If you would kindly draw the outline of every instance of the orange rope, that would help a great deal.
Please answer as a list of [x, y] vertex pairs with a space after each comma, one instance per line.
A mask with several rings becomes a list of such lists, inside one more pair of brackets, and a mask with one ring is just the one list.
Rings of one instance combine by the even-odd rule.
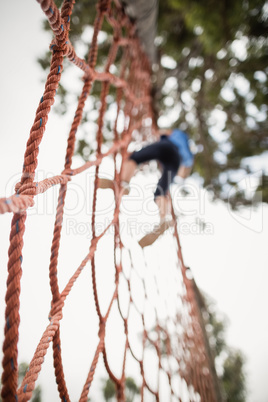
[[[135, 25], [128, 20], [118, 0], [98, 0], [93, 37], [87, 62], [78, 57], [69, 39], [70, 20], [75, 1], [64, 0], [60, 12], [52, 0], [38, 0], [55, 36], [50, 47], [52, 54], [51, 65], [45, 86], [44, 93], [39, 104], [26, 148], [21, 179], [15, 188], [16, 193], [10, 197], [0, 199], [0, 213], [13, 212], [10, 239], [5, 319], [5, 337], [3, 347], [2, 401], [7, 402], [16, 400], [21, 401], [30, 400], [48, 348], [52, 343], [55, 375], [60, 399], [65, 402], [70, 401], [62, 363], [60, 327], [65, 301], [86, 265], [91, 261], [91, 269], [94, 300], [99, 322], [99, 339], [80, 398], [81, 402], [86, 402], [101, 354], [107, 373], [116, 386], [116, 396], [118, 401], [125, 401], [126, 364], [129, 353], [140, 367], [141, 383], [140, 393], [142, 402], [146, 400], [146, 393], [153, 395], [156, 401], [160, 401], [161, 390], [160, 377], [165, 372], [172, 397], [179, 401], [183, 400], [173, 381], [174, 375], [180, 376], [181, 382], [185, 381], [189, 389], [189, 395], [194, 392], [200, 396], [202, 401], [217, 401], [213, 387], [209, 357], [206, 351], [204, 335], [191, 281], [187, 278], [177, 228], [174, 223], [174, 237], [177, 243], [178, 261], [177, 273], [181, 273], [183, 293], [177, 296], [182, 305], [181, 312], [163, 322], [154, 308], [156, 318], [155, 339], [146, 328], [144, 312], [140, 312], [136, 304], [131, 283], [131, 276], [135, 270], [130, 250], [128, 255], [131, 262], [131, 272], [129, 278], [125, 275], [122, 263], [122, 256], [125, 251], [121, 239], [119, 227], [119, 211], [122, 194], [119, 195], [121, 170], [128, 154], [127, 149], [134, 131], [142, 129], [144, 120], [150, 117], [152, 131], [155, 129], [151, 107], [150, 86], [150, 68], [147, 58], [141, 50], [135, 31]], [[42, 335], [30, 364], [29, 368], [18, 390], [18, 344], [20, 317], [20, 287], [23, 239], [28, 208], [34, 206], [34, 197], [49, 190], [53, 185], [60, 185], [51, 251], [49, 271], [51, 294], [50, 322]], [[61, 174], [38, 183], [34, 181], [38, 161], [39, 147], [43, 137], [50, 112], [61, 77], [64, 56], [84, 72], [84, 83], [68, 138], [64, 168]], [[81, 173], [95, 165], [95, 175], [91, 224], [92, 236], [88, 252], [69, 280], [64, 289], [60, 291], [58, 281], [58, 261], [65, 201], [69, 182], [73, 176]], [[72, 166], [77, 130], [82, 120], [85, 103], [95, 80], [102, 82], [97, 137], [97, 150], [94, 161], [89, 161], [74, 170]], [[97, 193], [99, 177], [99, 167], [105, 157], [112, 154], [115, 161], [118, 154], [122, 157], [121, 169], [118, 171], [115, 164], [114, 174], [117, 191], [115, 195], [115, 206], [112, 220], [100, 234], [96, 234]], [[101, 313], [99, 296], [97, 287], [95, 254], [100, 240], [113, 226], [114, 230], [114, 290], [105, 314]], [[117, 303], [118, 310], [123, 322], [125, 339], [121, 378], [116, 376], [110, 366], [105, 343], [106, 324], [114, 303]], [[114, 143], [106, 153], [102, 153], [102, 136], [107, 97], [111, 84], [116, 88], [117, 112], [114, 125]], [[95, 70], [98, 52], [98, 35], [105, 19], [113, 29], [113, 39], [103, 73]], [[133, 306], [142, 319], [142, 357], [137, 357], [131, 345], [129, 330], [130, 311]], [[151, 384], [145, 368], [145, 353], [148, 347], [153, 349], [157, 357], [157, 379], [155, 389]], [[126, 280], [130, 300], [125, 317], [118, 297], [120, 278]], [[121, 70], [118, 77], [110, 73], [110, 67], [114, 62], [122, 46]], [[117, 125], [120, 111], [125, 115], [124, 128], [120, 135]], [[149, 302], [149, 296], [144, 279], [140, 278], [143, 286], [145, 302]], [[172, 335], [169, 331], [168, 322], [175, 327], [180, 326], [181, 330]], [[160, 297], [159, 285], [155, 276], [155, 283], [158, 295]], [[172, 358], [176, 364], [176, 372], [171, 363]], [[195, 401], [195, 397], [190, 395], [189, 399]]]

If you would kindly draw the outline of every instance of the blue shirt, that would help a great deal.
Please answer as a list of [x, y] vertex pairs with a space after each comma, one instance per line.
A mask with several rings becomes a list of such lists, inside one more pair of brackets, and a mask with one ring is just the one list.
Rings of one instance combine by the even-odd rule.
[[178, 152], [180, 156], [181, 161], [181, 165], [188, 167], [192, 166], [193, 164], [194, 159], [193, 155], [190, 150], [189, 145], [189, 139], [188, 134], [178, 129], [174, 129], [171, 134], [168, 138], [171, 142], [175, 144], [178, 149]]

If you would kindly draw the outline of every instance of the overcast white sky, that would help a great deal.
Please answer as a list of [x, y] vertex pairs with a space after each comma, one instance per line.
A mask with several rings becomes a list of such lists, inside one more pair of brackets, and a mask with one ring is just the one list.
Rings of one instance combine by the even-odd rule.
[[[229, 344], [242, 350], [247, 360], [246, 368], [249, 391], [248, 402], [267, 402], [268, 398], [267, 374], [268, 370], [268, 322], [267, 313], [268, 297], [267, 286], [268, 276], [267, 269], [268, 207], [263, 205], [256, 209], [250, 208], [242, 214], [232, 214], [228, 207], [219, 202], [211, 203], [206, 193], [195, 188], [191, 201], [186, 204], [180, 203], [180, 212], [184, 211], [189, 216], [182, 221], [186, 225], [180, 226], [182, 247], [186, 265], [191, 267], [199, 287], [215, 299], [220, 310], [228, 315], [230, 324], [226, 335]], [[33, 0], [11, 0], [0, 4], [0, 26], [2, 41], [2, 49], [0, 105], [1, 116], [0, 157], [0, 197], [12, 194], [15, 183], [19, 180], [25, 147], [38, 103], [43, 91], [43, 73], [37, 65], [36, 60], [49, 46], [48, 35], [41, 30], [42, 13], [39, 4]], [[24, 251], [21, 310], [20, 361], [29, 361], [46, 325], [49, 306], [49, 288], [47, 271], [49, 260], [49, 252], [54, 222], [53, 203], [45, 195], [43, 201], [40, 199], [38, 206], [40, 214], [37, 221], [32, 215], [27, 220]], [[69, 356], [65, 358], [66, 375], [72, 401], [78, 399], [84, 380], [74, 368], [80, 365], [82, 355], [82, 366], [87, 372], [88, 364], [84, 357], [87, 351], [82, 345], [87, 345], [89, 341], [96, 342], [97, 332], [97, 322], [88, 295], [83, 293], [83, 284], [91, 281], [88, 271], [83, 274], [83, 281], [75, 287], [68, 302], [73, 308], [67, 308], [62, 325], [63, 342], [69, 350]], [[70, 120], [68, 117], [60, 118], [56, 116], [49, 119], [43, 142], [40, 147], [39, 166], [39, 179], [44, 178], [48, 173], [57, 174], [61, 172], [64, 161], [65, 149]], [[71, 216], [67, 216], [64, 238], [65, 246], [60, 258], [60, 264], [64, 269], [59, 281], [62, 287], [73, 270], [79, 265], [88, 247], [88, 238], [84, 233], [71, 238], [67, 232], [73, 222]], [[0, 245], [0, 327], [4, 326], [4, 302], [8, 241], [11, 215], [0, 216], [1, 222]], [[47, 367], [52, 367], [51, 354], [47, 355], [44, 373], [40, 375], [40, 382], [44, 391], [44, 400], [57, 400], [52, 370]], [[194, 224], [196, 216], [207, 221], [210, 230], [208, 234], [192, 233], [198, 228]], [[88, 304], [88, 308], [82, 313], [93, 317], [84, 329], [80, 321], [76, 306]], [[65, 333], [74, 329], [79, 336], [80, 349], [70, 348], [70, 340]], [[85, 175], [76, 180], [77, 188], [87, 189], [89, 178]], [[88, 222], [84, 211], [77, 222]], [[52, 210], [47, 216], [42, 213], [42, 209]], [[75, 246], [76, 253], [66, 253]], [[70, 196], [69, 203], [70, 209], [74, 201]], [[189, 185], [195, 185], [194, 181], [190, 178]], [[261, 168], [260, 164], [256, 165], [256, 170]], [[0, 331], [0, 340], [4, 333]]]

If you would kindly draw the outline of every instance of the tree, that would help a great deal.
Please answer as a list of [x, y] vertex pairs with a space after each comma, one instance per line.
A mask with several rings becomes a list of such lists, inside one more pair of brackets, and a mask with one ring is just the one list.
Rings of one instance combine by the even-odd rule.
[[[268, 149], [267, 126], [267, 105], [268, 89], [267, 85], [268, 63], [267, 49], [268, 43], [266, 36], [268, 23], [267, 1], [255, 0], [239, 0], [218, 2], [214, 0], [206, 0], [202, 2], [195, 0], [159, 0], [158, 35], [156, 39], [159, 67], [153, 78], [154, 86], [153, 90], [156, 116], [159, 124], [180, 127], [190, 133], [196, 152], [194, 174], [212, 193], [213, 197], [228, 201], [233, 208], [262, 201], [255, 190], [262, 192], [262, 200], [268, 203], [268, 177], [267, 172], [258, 173], [259, 179], [257, 185], [251, 189], [245, 188], [240, 183], [242, 178], [254, 171], [254, 156], [262, 155]], [[81, 36], [88, 24], [94, 22], [96, 1], [81, 0], [75, 4], [72, 19], [70, 38], [74, 45], [82, 41]], [[100, 66], [104, 63], [112, 32], [110, 26], [105, 22], [106, 40], [100, 42], [98, 61]], [[58, 107], [59, 113], [65, 113], [67, 105], [66, 88], [61, 86], [59, 92], [61, 103]], [[86, 159], [90, 155], [88, 142], [81, 137], [77, 150]], [[96, 100], [93, 96], [98, 96], [99, 86], [95, 84], [92, 94], [92, 108], [96, 109]], [[39, 60], [43, 68], [47, 68], [50, 56], [47, 54]], [[86, 54], [90, 43], [84, 43]], [[113, 102], [113, 93], [108, 101]], [[47, 22], [44, 29], [49, 29]], [[84, 123], [88, 120], [85, 115]]]
[[[241, 203], [245, 205], [253, 201], [239, 185], [242, 175], [254, 171], [247, 157], [261, 154], [268, 148], [267, 135], [267, 42], [264, 38], [267, 27], [267, 4], [258, 0], [249, 2], [245, 1], [222, 2], [210, 1], [199, 2], [195, 0], [172, 0], [165, 2], [160, 0], [159, 22], [159, 63], [163, 65], [158, 75], [156, 91], [159, 102], [160, 117], [166, 115], [176, 108], [178, 117], [170, 117], [174, 126], [180, 126], [189, 132], [192, 138], [202, 151], [196, 155], [195, 171], [203, 180], [204, 187], [209, 185], [215, 196], [231, 203], [234, 207]], [[229, 197], [231, 188], [236, 189], [231, 199]], [[263, 192], [264, 202], [268, 200]], [[264, 187], [264, 180], [260, 177]]]
[[223, 394], [223, 397], [226, 402], [246, 402], [246, 377], [244, 371], [245, 358], [240, 350], [231, 347], [226, 343], [225, 336], [226, 336], [227, 320], [226, 316], [219, 312], [215, 303], [208, 295], [199, 293], [198, 298], [206, 327], [206, 331], [212, 353], [214, 357], [215, 364], [218, 369], [218, 376]]
[[245, 386], [245, 377], [243, 371], [244, 358], [239, 351], [229, 349], [229, 353], [224, 363], [223, 367], [224, 369], [223, 374], [221, 377], [221, 382], [226, 395], [226, 402], [244, 402], [246, 397]]
[[108, 402], [113, 398], [115, 397], [116, 392], [116, 388], [114, 383], [109, 377], [107, 380], [103, 380], [103, 385], [102, 389], [104, 398], [106, 402]]
[[[205, 348], [208, 354], [208, 359], [212, 361], [212, 365], [216, 368], [215, 377], [217, 384], [216, 389], [219, 384], [219, 392], [222, 396], [223, 402], [245, 402], [247, 393], [246, 386], [246, 378], [244, 366], [245, 362], [245, 358], [242, 352], [238, 349], [234, 348], [227, 344], [226, 339], [226, 331], [228, 324], [228, 320], [225, 314], [219, 311], [215, 301], [205, 293], [200, 291], [193, 278], [191, 278], [192, 286], [200, 315], [200, 319], [201, 328], [204, 332], [205, 336]], [[170, 348], [170, 343], [165, 332], [159, 332], [155, 326], [149, 332], [149, 337], [155, 339], [160, 335], [161, 349], [161, 355], [165, 356]], [[146, 347], [153, 347], [152, 343], [148, 341]], [[211, 366], [213, 376], [214, 367]]]
[[[133, 402], [136, 394], [139, 394], [140, 391], [134, 379], [130, 377], [127, 377], [125, 382], [126, 402]], [[103, 380], [103, 385], [102, 389], [104, 398], [106, 402], [108, 402], [114, 398], [115, 398], [116, 392], [116, 387], [114, 382], [109, 378], [107, 380]]]
[[127, 395], [126, 398], [126, 402], [133, 402], [135, 397], [135, 395], [140, 393], [139, 387], [136, 384], [133, 378], [129, 377], [127, 377], [126, 380], [126, 391]]

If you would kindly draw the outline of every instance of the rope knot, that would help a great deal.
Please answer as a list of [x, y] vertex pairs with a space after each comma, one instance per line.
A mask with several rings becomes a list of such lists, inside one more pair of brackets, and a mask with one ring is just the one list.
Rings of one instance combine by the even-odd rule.
[[20, 182], [15, 185], [15, 192], [18, 194], [22, 194], [27, 195], [34, 196], [38, 193], [37, 192], [38, 183], [34, 182], [29, 182], [24, 184]]
[[107, 13], [109, 9], [110, 5], [110, 0], [101, 0], [98, 2], [97, 9], [98, 9], [100, 13]]
[[120, 39], [120, 32], [117, 31], [119, 30], [115, 30], [114, 34], [113, 39], [114, 42], [118, 43]]
[[93, 69], [92, 68], [88, 68], [88, 69], [85, 73], [83, 77], [84, 78], [82, 78], [85, 83], [88, 82], [92, 82], [95, 78], [95, 73]]
[[49, 48], [53, 54], [56, 52], [60, 51], [63, 52], [63, 56], [67, 55], [68, 51], [68, 42], [66, 34], [61, 40], [58, 38], [53, 39], [53, 40], [50, 45]]
[[64, 302], [61, 297], [58, 301], [54, 302], [51, 303], [51, 310], [49, 314], [49, 317], [52, 317], [58, 315], [62, 318], [62, 310], [64, 306]]

